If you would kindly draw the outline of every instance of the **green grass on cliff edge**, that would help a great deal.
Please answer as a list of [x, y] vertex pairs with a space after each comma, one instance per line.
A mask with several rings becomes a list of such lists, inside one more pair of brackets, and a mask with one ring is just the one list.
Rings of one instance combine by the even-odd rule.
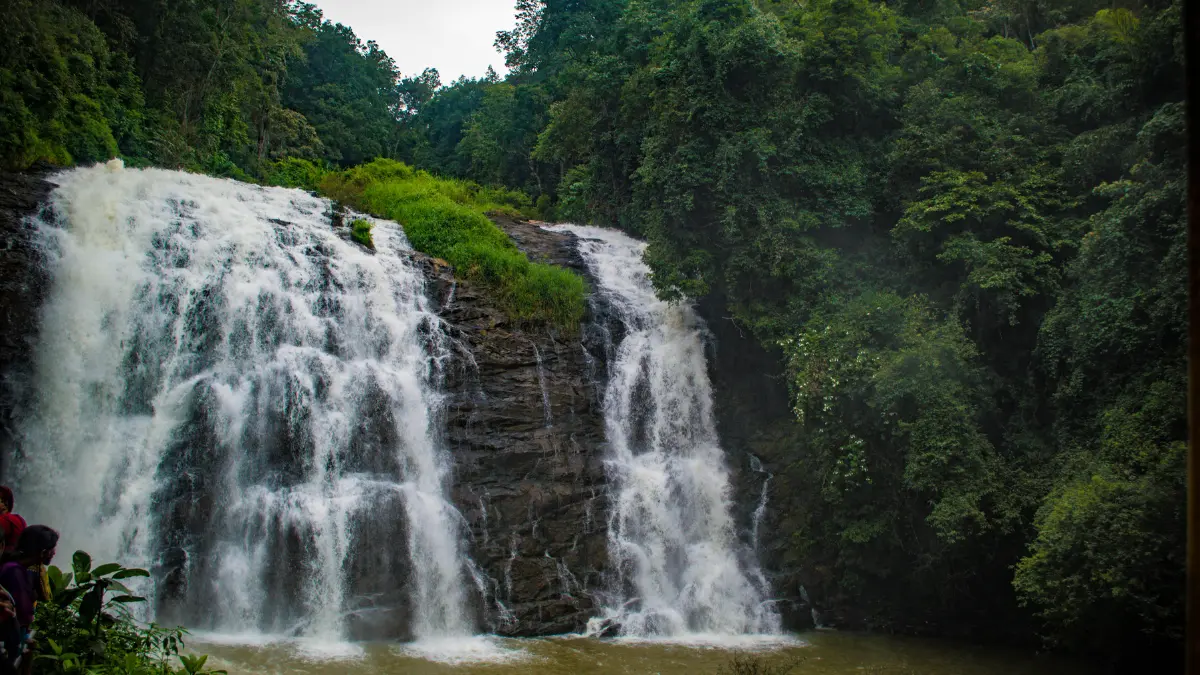
[[382, 218], [399, 221], [414, 249], [449, 262], [461, 277], [484, 284], [497, 293], [502, 307], [516, 323], [553, 326], [568, 331], [576, 330], [585, 310], [586, 284], [578, 274], [556, 266], [530, 262], [505, 233], [483, 214], [494, 210], [517, 216], [530, 205], [526, 195], [508, 190], [483, 187], [470, 182], [438, 178], [397, 161], [381, 159], [323, 177], [319, 187], [325, 195]]

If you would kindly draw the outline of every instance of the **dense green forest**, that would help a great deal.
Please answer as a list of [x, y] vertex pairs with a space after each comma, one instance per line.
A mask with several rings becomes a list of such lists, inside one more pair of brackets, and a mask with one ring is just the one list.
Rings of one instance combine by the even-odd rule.
[[496, 36], [511, 73], [443, 84], [435, 69], [403, 77], [383, 52], [307, 4], [272, 0], [6, 0], [8, 48], [0, 54], [0, 158], [9, 169], [123, 157], [131, 161], [314, 189], [334, 171], [383, 156], [436, 174], [526, 192], [528, 214], [620, 227], [650, 241], [647, 257], [661, 295], [715, 301], [777, 359], [793, 394], [795, 435], [783, 481], [794, 495], [789, 557], [823, 573], [822, 595], [859, 606], [874, 626], [909, 626], [914, 615], [936, 632], [970, 612], [980, 620], [977, 634], [1041, 635], [1062, 648], [1104, 654], [1180, 644], [1183, 622], [1186, 287], [1182, 0], [518, 0], [516, 28]]
[[1143, 649], [1150, 643], [1179, 644], [1183, 622], [1186, 295], [1182, 6], [1180, 2], [832, 0], [753, 2], [749, 0], [521, 0], [518, 27], [497, 37], [513, 72], [505, 82], [463, 81], [442, 89], [408, 121], [417, 138], [410, 159], [435, 171], [523, 188], [563, 218], [619, 226], [650, 240], [648, 259], [662, 295], [714, 298], [763, 345], [779, 354], [792, 392], [798, 432], [785, 481], [794, 495], [790, 545], [799, 564], [825, 570], [825, 595], [863, 607], [872, 625], [906, 627], [923, 622], [937, 632], [970, 615], [979, 634], [1040, 633], [1062, 647], [1100, 654]]
[[59, 164], [103, 160], [118, 154], [131, 162], [183, 168], [243, 178], [270, 178], [276, 160], [288, 157], [324, 164], [355, 164], [381, 156], [394, 157], [406, 137], [399, 121], [407, 109], [394, 62], [373, 42], [364, 43], [347, 27], [325, 21], [315, 5], [277, 0], [235, 0], [164, 2], [157, 0], [8, 0], [8, 47], [0, 57], [0, 157], [7, 168], [22, 168], [41, 158]]

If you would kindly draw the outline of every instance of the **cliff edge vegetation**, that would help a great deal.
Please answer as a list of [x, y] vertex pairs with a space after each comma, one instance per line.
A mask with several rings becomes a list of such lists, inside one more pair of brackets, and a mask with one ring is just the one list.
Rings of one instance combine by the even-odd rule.
[[459, 276], [488, 286], [495, 294], [502, 309], [517, 323], [550, 325], [570, 334], [576, 331], [585, 311], [586, 286], [580, 274], [557, 266], [532, 262], [517, 248], [508, 235], [483, 214], [493, 211], [516, 215], [530, 206], [528, 196], [508, 189], [483, 187], [468, 181], [439, 178], [394, 160], [379, 159], [350, 169], [325, 175], [319, 183], [322, 194], [374, 215], [401, 223], [413, 248], [452, 264]]

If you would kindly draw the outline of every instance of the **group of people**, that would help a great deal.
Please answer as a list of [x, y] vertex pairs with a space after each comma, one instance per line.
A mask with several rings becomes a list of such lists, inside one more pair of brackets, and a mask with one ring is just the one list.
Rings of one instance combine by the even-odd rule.
[[34, 643], [31, 631], [36, 603], [50, 600], [51, 593], [46, 572], [55, 554], [59, 535], [54, 529], [44, 525], [27, 525], [25, 520], [14, 512], [14, 493], [9, 487], [0, 486], [0, 536], [3, 542], [3, 552], [0, 556], [0, 661], [0, 675], [31, 672]]

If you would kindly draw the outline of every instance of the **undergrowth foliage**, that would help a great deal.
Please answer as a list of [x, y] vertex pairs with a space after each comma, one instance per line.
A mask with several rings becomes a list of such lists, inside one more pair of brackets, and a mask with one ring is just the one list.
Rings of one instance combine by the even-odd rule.
[[324, 176], [319, 187], [326, 196], [377, 216], [400, 222], [413, 248], [451, 263], [459, 275], [492, 287], [508, 315], [516, 322], [529, 325], [549, 325], [568, 332], [576, 331], [584, 313], [586, 288], [583, 279], [573, 272], [551, 265], [530, 262], [503, 231], [483, 214], [494, 211], [517, 216], [530, 206], [527, 196], [510, 190], [485, 187], [466, 181], [443, 179], [392, 160], [378, 159], [371, 163]]
[[127, 605], [146, 601], [136, 594], [123, 582], [150, 575], [144, 570], [109, 562], [92, 568], [90, 555], [79, 550], [73, 556], [71, 571], [65, 572], [54, 566], [47, 568], [51, 597], [49, 601], [38, 603], [33, 626], [36, 635], [37, 649], [34, 659], [34, 672], [39, 674], [120, 675], [219, 675], [225, 671], [205, 669], [208, 657], [183, 653], [185, 631], [181, 628], [166, 629], [153, 624], [143, 625], [135, 619]]

